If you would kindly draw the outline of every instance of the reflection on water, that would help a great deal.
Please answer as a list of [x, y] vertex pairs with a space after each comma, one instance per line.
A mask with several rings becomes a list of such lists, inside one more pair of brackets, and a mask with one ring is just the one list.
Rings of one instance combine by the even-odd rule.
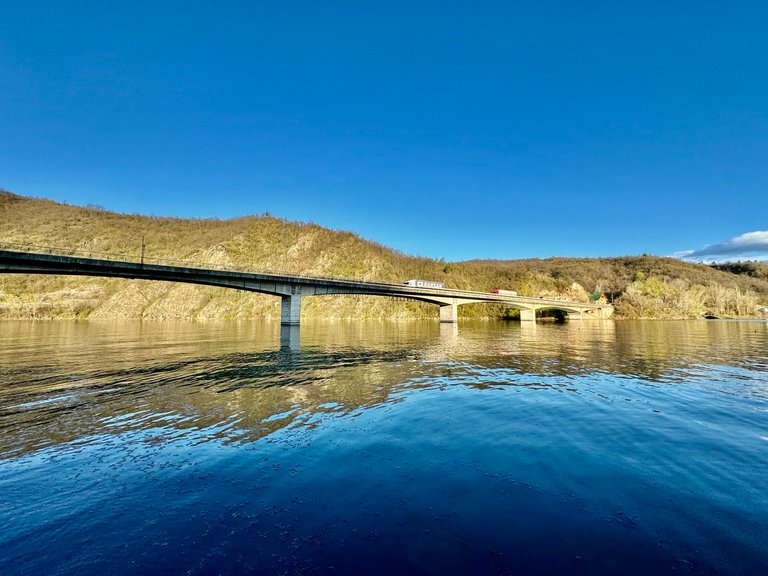
[[[0, 494], [0, 525], [11, 526], [0, 538], [0, 572], [99, 573], [117, 553], [114, 542], [97, 542], [105, 529], [124, 543], [125, 570], [183, 572], [343, 573], [409, 571], [421, 573], [507, 573], [514, 570], [573, 573], [659, 573], [757, 570], [767, 559], [759, 542], [765, 537], [768, 392], [768, 322], [592, 322], [562, 324], [321, 322], [308, 323], [298, 332], [267, 323], [9, 322], [0, 324]], [[89, 479], [91, 502], [60, 501], [56, 495], [73, 490], [69, 474]], [[96, 502], [111, 513], [61, 525]], [[37, 556], [32, 548], [36, 537], [50, 540], [49, 555]], [[172, 527], [178, 521], [189, 522], [195, 546]], [[531, 537], [556, 539], [556, 549]]]
[[445, 380], [472, 387], [507, 386], [561, 387], [569, 390], [569, 377], [601, 373], [634, 377], [652, 382], [683, 382], [703, 373], [709, 386], [766, 399], [768, 388], [747, 379], [738, 391], [738, 368], [747, 362], [751, 370], [768, 371], [767, 323], [697, 322], [594, 322], [536, 327], [530, 324], [480, 323], [469, 325], [422, 323], [317, 323], [284, 332], [278, 344], [278, 326], [263, 324], [66, 323], [6, 323], [3, 327], [0, 458], [103, 433], [115, 434], [152, 425], [168, 428], [210, 427], [225, 423], [212, 438], [250, 442], [285, 426], [312, 419], [313, 412], [350, 413], [390, 401], [398, 390], [443, 385]]

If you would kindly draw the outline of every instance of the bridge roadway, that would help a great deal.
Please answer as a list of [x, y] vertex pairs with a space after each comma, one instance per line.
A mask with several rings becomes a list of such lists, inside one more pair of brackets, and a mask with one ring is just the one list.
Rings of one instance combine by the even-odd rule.
[[393, 284], [264, 272], [247, 272], [96, 258], [48, 253], [0, 250], [0, 273], [75, 275], [182, 282], [250, 291], [281, 297], [281, 321], [282, 325], [296, 325], [300, 323], [301, 299], [307, 296], [334, 295], [372, 295], [412, 299], [440, 305], [440, 322], [457, 322], [457, 306], [469, 303], [498, 303], [519, 309], [521, 321], [535, 321], [536, 309], [558, 309], [578, 318], [608, 318], [614, 310], [610, 305], [539, 298], [504, 295], [476, 291], [412, 287], [404, 284]]

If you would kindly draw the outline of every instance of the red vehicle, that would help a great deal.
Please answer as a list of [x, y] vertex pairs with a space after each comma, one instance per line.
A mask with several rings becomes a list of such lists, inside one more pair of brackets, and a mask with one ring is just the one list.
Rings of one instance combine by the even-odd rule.
[[517, 296], [518, 294], [516, 291], [499, 289], [494, 289], [489, 292], [500, 295]]

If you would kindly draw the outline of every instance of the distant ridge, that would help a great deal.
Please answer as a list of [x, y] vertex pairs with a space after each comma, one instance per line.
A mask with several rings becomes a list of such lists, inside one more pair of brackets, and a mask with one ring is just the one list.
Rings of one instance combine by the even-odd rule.
[[[412, 278], [439, 280], [449, 287], [482, 290], [501, 288], [516, 290], [523, 295], [561, 296], [577, 300], [603, 295], [616, 300], [617, 314], [627, 317], [699, 317], [707, 313], [722, 316], [754, 316], [758, 304], [768, 303], [768, 280], [668, 258], [648, 256], [613, 258], [560, 258], [513, 260], [476, 260], [453, 263], [406, 255], [347, 231], [335, 231], [315, 224], [291, 222], [265, 214], [228, 219], [193, 219], [117, 214], [97, 206], [81, 207], [0, 191], [0, 242], [56, 246], [119, 254], [139, 254], [143, 236], [148, 257], [184, 259], [234, 266], [374, 281], [399, 282]], [[0, 318], [155, 318], [159, 319], [280, 318], [277, 299], [261, 295], [214, 288], [141, 281], [69, 277], [19, 276], [0, 274]], [[381, 298], [319, 297], [305, 299], [304, 314], [308, 317], [397, 319], [437, 317], [436, 306]], [[496, 306], [470, 305], [460, 308], [461, 315], [471, 317], [504, 317], [515, 312]]]

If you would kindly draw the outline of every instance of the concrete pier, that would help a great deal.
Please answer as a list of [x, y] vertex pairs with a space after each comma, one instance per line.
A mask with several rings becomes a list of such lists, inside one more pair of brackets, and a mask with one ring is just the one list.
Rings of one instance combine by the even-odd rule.
[[520, 318], [521, 322], [535, 322], [536, 318], [536, 314], [534, 309], [520, 309]]
[[301, 308], [301, 295], [294, 294], [292, 295], [283, 295], [281, 298], [281, 324], [287, 326], [297, 326], [300, 324]]
[[458, 320], [458, 314], [457, 309], [458, 307], [456, 303], [449, 304], [440, 304], [440, 323], [456, 323]]

